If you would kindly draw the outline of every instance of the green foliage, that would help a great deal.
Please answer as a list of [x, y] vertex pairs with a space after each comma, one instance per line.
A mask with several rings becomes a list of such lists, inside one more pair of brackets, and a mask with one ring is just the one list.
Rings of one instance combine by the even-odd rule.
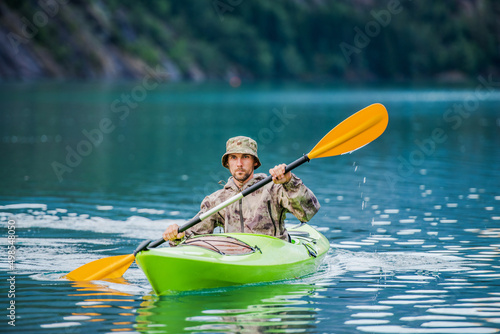
[[140, 37], [132, 42], [126, 44], [125, 48], [133, 55], [137, 56], [145, 61], [148, 65], [155, 65], [159, 63], [160, 59], [160, 55], [156, 48], [148, 39]]
[[[444, 2], [399, 1], [398, 12], [391, 13], [387, 24], [381, 24], [374, 15], [388, 12], [394, 0], [353, 1], [349, 0], [325, 1], [305, 0], [301, 1], [283, 0], [190, 0], [176, 1], [154, 0], [145, 1], [129, 0], [92, 1], [92, 6], [98, 6], [106, 16], [104, 28], [87, 13], [91, 5], [83, 1], [69, 2], [66, 6], [74, 13], [67, 17], [78, 17], [85, 21], [74, 21], [57, 17], [35, 37], [36, 42], [52, 51], [57, 60], [66, 63], [63, 58], [76, 56], [68, 48], [71, 43], [61, 41], [64, 35], [57, 31], [67, 31], [76, 39], [81, 29], [86, 29], [103, 43], [117, 48], [152, 65], [156, 64], [167, 58], [171, 59], [185, 75], [194, 64], [210, 77], [223, 78], [231, 70], [236, 68], [243, 74], [257, 79], [296, 78], [353, 78], [412, 79], [431, 78], [447, 72], [458, 72], [473, 77], [480, 73], [493, 70], [500, 71], [500, 56], [498, 50], [500, 43], [500, 6], [496, 0], [479, 0]], [[38, 2], [5, 0], [9, 7], [30, 20], [35, 12], [40, 10]], [[351, 45], [355, 51], [347, 57], [340, 46], [342, 42]], [[378, 30], [368, 33], [367, 28], [377, 26]], [[360, 31], [365, 35], [362, 39], [359, 35]]]

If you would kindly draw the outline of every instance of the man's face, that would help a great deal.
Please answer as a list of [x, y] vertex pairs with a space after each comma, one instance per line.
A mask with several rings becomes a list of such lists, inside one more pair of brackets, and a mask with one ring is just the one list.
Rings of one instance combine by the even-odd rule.
[[228, 156], [228, 163], [229, 169], [234, 179], [238, 181], [242, 184], [249, 180], [253, 176], [254, 168], [257, 164], [255, 161], [253, 156], [249, 154], [234, 153]]

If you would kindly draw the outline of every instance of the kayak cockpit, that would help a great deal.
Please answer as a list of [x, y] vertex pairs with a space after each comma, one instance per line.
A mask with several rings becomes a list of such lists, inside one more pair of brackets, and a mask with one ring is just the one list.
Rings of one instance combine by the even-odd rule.
[[245, 255], [250, 254], [255, 252], [257, 250], [255, 248], [240, 240], [230, 236], [224, 236], [207, 235], [190, 238], [186, 240], [182, 243], [176, 247], [189, 246], [196, 246], [204, 248], [210, 250], [214, 251], [222, 255]]

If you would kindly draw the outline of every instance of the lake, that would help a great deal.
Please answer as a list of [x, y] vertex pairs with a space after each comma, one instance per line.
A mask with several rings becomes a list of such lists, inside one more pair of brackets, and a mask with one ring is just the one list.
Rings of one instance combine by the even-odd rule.
[[[342, 86], [283, 84], [244, 84], [237, 89], [227, 85], [71, 83], [2, 84], [0, 90], [0, 145], [1, 149], [0, 208], [2, 259], [0, 263], [2, 332], [95, 333], [492, 333], [500, 332], [500, 91], [492, 78], [481, 77], [469, 87], [393, 86]], [[143, 239], [158, 239], [168, 224], [180, 224], [195, 215], [204, 196], [220, 188], [229, 175], [220, 162], [228, 138], [242, 134], [258, 140], [262, 173], [279, 163], [290, 163], [309, 151], [333, 127], [358, 110], [376, 102], [386, 105], [390, 123], [381, 138], [350, 154], [313, 160], [294, 171], [317, 196], [322, 207], [310, 224], [326, 235], [332, 245], [326, 260], [318, 272], [303, 279], [157, 297], [135, 263], [120, 280], [71, 283], [60, 276], [91, 261], [108, 256], [130, 254]], [[288, 216], [288, 225], [297, 223], [293, 216]]]

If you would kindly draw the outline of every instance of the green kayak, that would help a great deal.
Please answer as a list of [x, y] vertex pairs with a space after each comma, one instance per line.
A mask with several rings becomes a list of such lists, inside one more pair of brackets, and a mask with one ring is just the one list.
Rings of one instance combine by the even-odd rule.
[[176, 247], [155, 248], [142, 251], [136, 254], [136, 261], [147, 277], [156, 295], [163, 295], [175, 292], [223, 287], [246, 284], [284, 280], [298, 278], [315, 272], [323, 260], [330, 246], [328, 241], [323, 235], [307, 224], [301, 224], [288, 229], [291, 239], [291, 243], [271, 236], [241, 233], [227, 233], [199, 236], [188, 239]]

